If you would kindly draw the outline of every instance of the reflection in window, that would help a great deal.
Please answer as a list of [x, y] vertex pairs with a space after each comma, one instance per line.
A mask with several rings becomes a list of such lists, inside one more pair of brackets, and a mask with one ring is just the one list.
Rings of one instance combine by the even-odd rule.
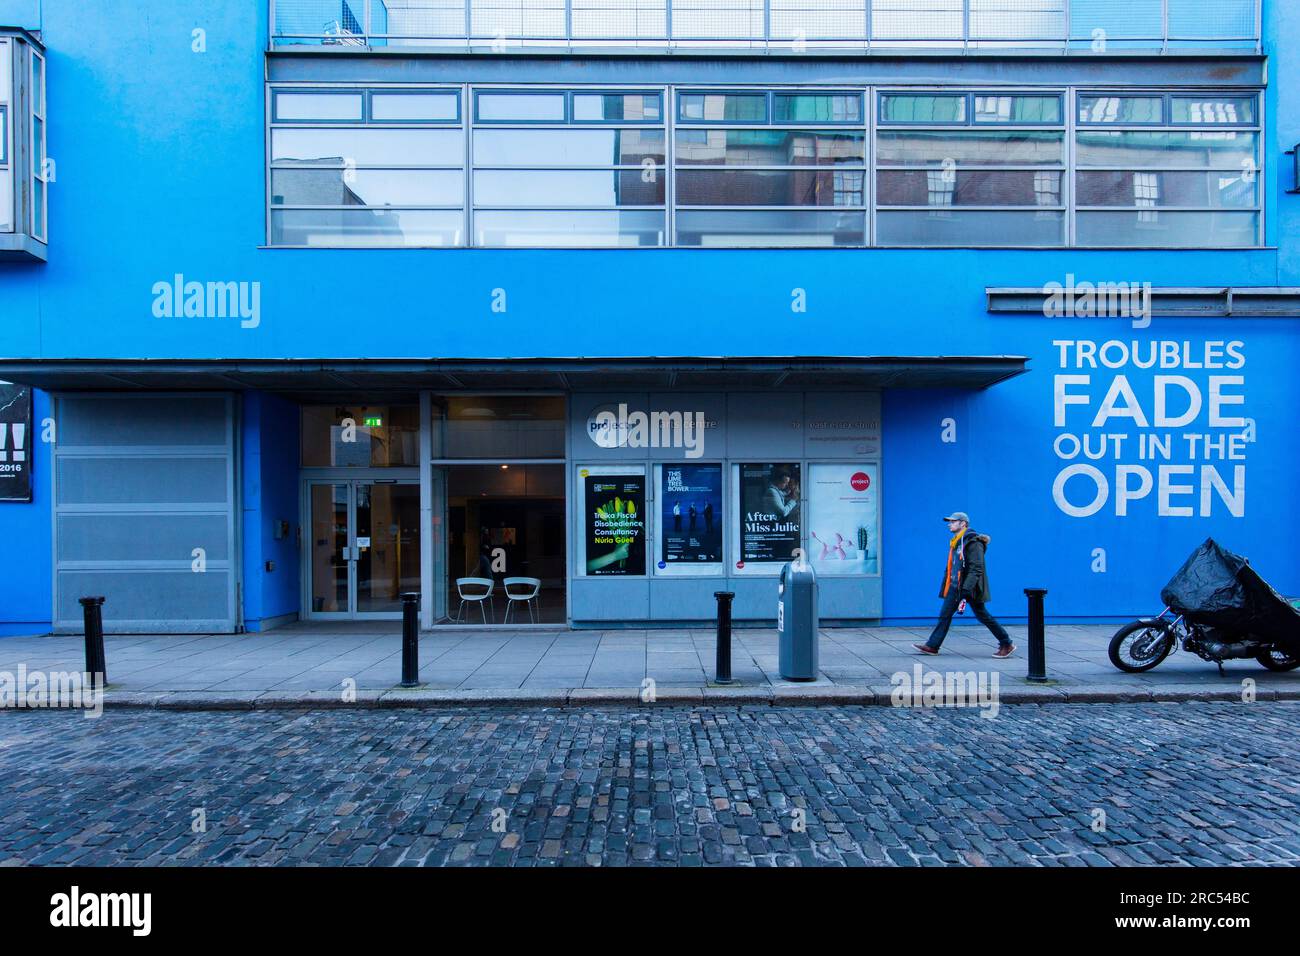
[[974, 118], [977, 123], [1008, 123], [1053, 125], [1061, 122], [1061, 99], [1058, 95], [1040, 96], [1014, 95], [976, 95], [974, 99]]
[[677, 243], [683, 247], [806, 247], [859, 246], [864, 244], [865, 213], [845, 211], [755, 210], [699, 210], [681, 209], [676, 214]]
[[910, 94], [882, 94], [880, 100], [880, 122], [885, 123], [961, 123], [966, 121], [966, 97], [961, 95]]
[[719, 121], [741, 123], [766, 123], [767, 98], [764, 94], [681, 93], [679, 97], [680, 118], [687, 121]]
[[[646, 94], [573, 94], [573, 117], [550, 111], [550, 122], [519, 128], [475, 127], [473, 145], [474, 245], [492, 247], [572, 247], [659, 246], [667, 243], [665, 144], [666, 132], [662, 126], [594, 127], [590, 124], [607, 120], [639, 121], [657, 117], [659, 97]], [[486, 94], [480, 94], [480, 122], [484, 117], [481, 104]]]
[[1065, 164], [1064, 129], [1024, 130], [995, 128], [998, 123], [1064, 127], [1060, 97], [1053, 95], [972, 95], [973, 111], [968, 120], [965, 96], [884, 94], [877, 143], [877, 201], [876, 240], [881, 245], [1064, 245], [1066, 215], [1062, 185]]
[[411, 467], [418, 463], [419, 406], [409, 405], [377, 406], [332, 406], [303, 406], [301, 410], [301, 463], [303, 467]]
[[1083, 124], [1133, 124], [1144, 125], [1161, 123], [1163, 118], [1163, 98], [1158, 96], [1137, 96], [1087, 95], [1079, 94], [1078, 99], [1078, 121]]
[[564, 457], [566, 400], [563, 396], [539, 395], [504, 396], [500, 395], [471, 396], [448, 395], [433, 397], [433, 457], [452, 459], [496, 458], [521, 459]]
[[[271, 131], [269, 184], [270, 228], [268, 239], [271, 245], [318, 247], [436, 247], [464, 245], [465, 135], [457, 120], [459, 93], [453, 90], [424, 92], [306, 91], [274, 90], [276, 107]], [[441, 124], [446, 128], [427, 128], [429, 124]]]
[[880, 129], [876, 136], [877, 166], [943, 165], [947, 161], [961, 165], [1064, 164], [1064, 133], [1052, 131], [1017, 131], [988, 129], [970, 130], [948, 128], [936, 130], [914, 129]]
[[865, 133], [857, 131], [779, 130], [756, 129], [752, 130], [685, 128], [677, 131], [675, 137], [675, 157], [679, 165], [770, 166], [801, 165], [829, 165], [833, 164], [862, 165], [865, 158]]
[[661, 120], [660, 95], [656, 93], [618, 94], [575, 93], [573, 97], [573, 119], [578, 122], [628, 122], [657, 121]]
[[[1233, 247], [1258, 245], [1260, 157], [1255, 96], [1206, 94], [1191, 96], [1174, 94], [1162, 97], [1080, 97], [1081, 120], [1089, 103], [1089, 122], [1145, 123], [1148, 128], [1110, 129], [1082, 126], [1076, 132], [1076, 241], [1082, 245], [1188, 247]], [[1119, 105], [1098, 111], [1099, 103], [1114, 99]]]
[[[1134, 203], [1139, 209], [1152, 209], [1159, 204], [1159, 173], [1135, 173], [1133, 177]], [[1156, 214], [1152, 212], [1139, 212], [1138, 217], [1138, 222], [1156, 222]]]
[[1183, 97], [1173, 97], [1171, 101], [1171, 121], [1176, 124], [1233, 125], [1247, 125], [1255, 123], [1255, 97], [1217, 97], [1204, 99]]
[[776, 93], [773, 98], [773, 122], [805, 123], [810, 122], [861, 123], [862, 119], [862, 94], [790, 94]]
[[477, 167], [534, 167], [642, 165], [647, 162], [663, 163], [665, 159], [665, 136], [663, 130], [642, 128], [619, 129], [561, 128], [504, 129], [490, 128], [474, 130], [474, 162]]

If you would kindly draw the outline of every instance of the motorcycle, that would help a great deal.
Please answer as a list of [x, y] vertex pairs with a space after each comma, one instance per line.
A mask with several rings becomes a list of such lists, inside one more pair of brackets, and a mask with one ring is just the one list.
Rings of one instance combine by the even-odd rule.
[[1300, 606], [1277, 593], [1250, 567], [1248, 561], [1220, 547], [1209, 538], [1192, 555], [1160, 594], [1167, 607], [1157, 617], [1137, 620], [1121, 628], [1110, 641], [1109, 656], [1114, 667], [1133, 674], [1154, 668], [1179, 646], [1209, 662], [1217, 664], [1222, 675], [1224, 660], [1253, 659], [1271, 671], [1284, 672], [1300, 667]]
[[1216, 663], [1222, 674], [1222, 661], [1253, 658], [1270, 671], [1283, 672], [1300, 667], [1300, 654], [1295, 645], [1284, 647], [1275, 641], [1258, 639], [1252, 635], [1225, 631], [1219, 628], [1205, 626], [1189, 621], [1185, 615], [1171, 616], [1171, 608], [1166, 608], [1159, 617], [1135, 621], [1120, 629], [1110, 641], [1109, 654], [1112, 664], [1121, 670], [1133, 673], [1147, 671], [1158, 665], [1179, 646], [1209, 662]]

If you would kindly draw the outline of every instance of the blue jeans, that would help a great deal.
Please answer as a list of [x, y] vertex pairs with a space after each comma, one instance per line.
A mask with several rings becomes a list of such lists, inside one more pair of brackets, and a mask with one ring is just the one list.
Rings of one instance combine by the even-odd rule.
[[[957, 587], [950, 587], [942, 608], [940, 618], [926, 643], [936, 651], [940, 648], [947, 634], [960, 599]], [[997, 639], [1000, 646], [1009, 646], [1012, 642], [1007, 632], [989, 612], [983, 603], [974, 599], [968, 599], [968, 605], [977, 619], [989, 629]]]

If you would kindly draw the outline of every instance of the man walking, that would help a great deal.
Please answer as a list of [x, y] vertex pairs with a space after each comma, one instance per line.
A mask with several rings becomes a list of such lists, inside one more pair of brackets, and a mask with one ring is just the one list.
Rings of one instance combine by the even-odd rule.
[[951, 535], [946, 568], [940, 595], [944, 601], [939, 620], [926, 643], [913, 645], [922, 654], [937, 655], [958, 607], [969, 603], [977, 619], [993, 633], [999, 645], [993, 656], [1000, 659], [1009, 657], [1016, 649], [1006, 631], [986, 609], [985, 604], [990, 598], [985, 562], [986, 547], [990, 540], [989, 536], [976, 533], [969, 527], [969, 516], [964, 512], [955, 512], [944, 519]]

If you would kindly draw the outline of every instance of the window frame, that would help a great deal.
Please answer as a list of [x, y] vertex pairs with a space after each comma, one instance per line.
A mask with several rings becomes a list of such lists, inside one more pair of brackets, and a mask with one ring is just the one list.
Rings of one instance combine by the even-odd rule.
[[[499, 249], [632, 249], [665, 248], [671, 246], [671, 124], [665, 113], [664, 104], [670, 88], [639, 84], [624, 86], [607, 84], [589, 87], [551, 84], [522, 88], [517, 84], [487, 84], [472, 87], [474, 102], [473, 120], [467, 124], [467, 200], [468, 244], [474, 248]], [[656, 174], [663, 176], [664, 196], [662, 203], [615, 205], [581, 205], [553, 202], [480, 203], [475, 196], [475, 180], [478, 172], [604, 172], [613, 175], [639, 172], [645, 168], [643, 163], [580, 164], [576, 163], [545, 165], [533, 161], [516, 164], [478, 163], [475, 159], [474, 133], [479, 129], [544, 131], [655, 130], [662, 134], [664, 162], [655, 164]], [[654, 213], [659, 216], [658, 243], [621, 243], [622, 236], [639, 237], [646, 234], [639, 230], [629, 233], [608, 234], [615, 240], [602, 244], [590, 241], [591, 232], [583, 237], [586, 241], [544, 246], [517, 245], [480, 241], [476, 222], [479, 213], [502, 214], [576, 213], [583, 214]], [[583, 121], [574, 119], [573, 95], [578, 94], [614, 95], [618, 94], [649, 95], [660, 94], [660, 119], [656, 121]], [[564, 120], [478, 120], [478, 97], [484, 93], [552, 95], [562, 94], [564, 99]]]
[[[1268, 146], [1263, 87], [1214, 89], [1077, 86], [956, 87], [932, 84], [849, 87], [808, 85], [704, 84], [358, 84], [267, 83], [267, 248], [512, 248], [521, 249], [638, 248], [796, 248], [1161, 249], [1263, 249], [1269, 200], [1264, 177]], [[274, 129], [458, 129], [463, 139], [464, 162], [448, 165], [357, 164], [356, 169], [458, 169], [464, 181], [462, 204], [379, 206], [273, 206], [272, 170], [318, 167], [276, 165], [270, 158]], [[616, 129], [660, 131], [664, 160], [655, 167], [664, 178], [662, 203], [611, 206], [548, 203], [544, 188], [519, 190], [520, 200], [507, 204], [475, 202], [474, 179], [481, 171], [606, 171], [612, 175], [644, 169], [645, 163], [539, 165], [523, 153], [516, 165], [474, 162], [476, 130]], [[1160, 131], [1253, 135], [1254, 139], [1254, 204], [1242, 206], [1085, 206], [1077, 203], [1082, 174], [1110, 171], [1220, 173], [1242, 175], [1244, 166], [1081, 166], [1079, 140], [1090, 132]], [[942, 167], [910, 160], [886, 166], [879, 161], [885, 134], [920, 130], [983, 137], [1047, 133], [1060, 140], [1060, 159], [1049, 162], [955, 163], [959, 180], [972, 174], [1018, 171], [1060, 173], [1059, 199], [1050, 205], [879, 205], [881, 175], [909, 171], [935, 172]], [[452, 244], [333, 244], [306, 246], [272, 243], [272, 217], [278, 211], [295, 209], [459, 210], [463, 230]], [[685, 130], [848, 132], [862, 136], [863, 152], [848, 163], [730, 165], [725, 162], [682, 165], [678, 159], [678, 136]], [[841, 205], [682, 204], [679, 185], [692, 175], [713, 172], [734, 176], [777, 171], [806, 175], [862, 173], [861, 202]], [[1209, 222], [1192, 245], [1148, 244], [1100, 245], [1078, 243], [1080, 215], [1139, 210], [1254, 215], [1255, 233], [1247, 245], [1223, 245], [1224, 223]], [[1037, 229], [983, 246], [973, 233], [959, 233], [956, 242], [881, 242], [879, 223], [884, 216], [903, 211], [939, 212], [946, 218], [964, 212], [1042, 213], [1061, 218], [1060, 235], [1048, 244], [1035, 243]], [[501, 236], [496, 244], [480, 241], [474, 212], [653, 213], [664, 229], [657, 242], [650, 224], [637, 215], [622, 224], [595, 219], [591, 230], [547, 224]], [[273, 115], [276, 92], [348, 92], [363, 91], [363, 121], [280, 120]], [[478, 120], [480, 94], [563, 95], [564, 120]], [[373, 120], [374, 95], [455, 93], [457, 120]], [[1079, 101], [1086, 96], [1149, 97], [1161, 100], [1161, 123], [1112, 123], [1079, 121]], [[880, 121], [885, 95], [928, 95], [963, 97], [966, 119], [962, 121]], [[976, 96], [1051, 97], [1059, 102], [1060, 122], [979, 120], [974, 111]], [[774, 118], [778, 96], [856, 96], [862, 108], [861, 121]], [[576, 119], [575, 96], [636, 95], [657, 97], [660, 120]], [[693, 95], [762, 96], [762, 120], [682, 119], [683, 97]], [[1179, 100], [1211, 101], [1216, 97], [1251, 100], [1255, 122], [1214, 123], [1172, 122], [1172, 112]], [[726, 214], [769, 213], [779, 221], [766, 223], [758, 216], [751, 231], [743, 217], [711, 231], [690, 230], [696, 241], [681, 242], [679, 216]], [[1054, 198], [1036, 183], [1033, 197]], [[864, 221], [861, 238], [854, 235], [857, 215]], [[823, 214], [784, 220], [782, 214]], [[752, 199], [744, 191], [718, 194]]]
[[[870, 245], [873, 193], [871, 166], [873, 160], [870, 106], [867, 88], [853, 89], [840, 86], [782, 86], [741, 88], [694, 86], [673, 88], [675, 115], [680, 117], [682, 97], [689, 95], [764, 95], [764, 120], [678, 120], [681, 129], [754, 132], [821, 133], [861, 133], [862, 153], [854, 163], [821, 165], [784, 163], [734, 165], [720, 164], [680, 164], [678, 160], [676, 127], [671, 140], [669, 157], [673, 206], [670, 245], [675, 248], [701, 249], [704, 243], [685, 243], [680, 241], [677, 219], [681, 215], [721, 213], [746, 214], [779, 213], [839, 214], [843, 216], [862, 216], [857, 242], [838, 243], [836, 233], [824, 232], [795, 233], [791, 235], [829, 238], [828, 242], [813, 247], [825, 249], [865, 248]], [[682, 203], [678, 198], [680, 175], [701, 172], [732, 174], [772, 172], [818, 174], [856, 173], [861, 176], [861, 202], [842, 205], [811, 205], [736, 203]], [[858, 97], [861, 115], [857, 121], [775, 120], [775, 98], [779, 95], [841, 95]], [[748, 245], [734, 242], [716, 248], [807, 248], [808, 244], [791, 241], [779, 244]]]
[[[599, 89], [571, 89], [567, 91], [566, 113], [570, 125], [588, 127], [614, 127], [643, 126], [668, 128], [668, 122], [664, 108], [666, 89], [627, 89], [601, 88]], [[609, 96], [638, 95], [655, 98], [659, 108], [659, 118], [655, 120], [646, 119], [636, 120], [584, 120], [578, 118], [574, 101], [576, 97], [588, 95]]]
[[[277, 86], [272, 89], [271, 104], [271, 123], [276, 126], [303, 126], [310, 127], [338, 125], [342, 126], [366, 124], [368, 114], [368, 98], [366, 90], [355, 88], [316, 88], [308, 90], [287, 88]], [[357, 95], [361, 113], [358, 118], [330, 119], [313, 118], [299, 119], [281, 117], [279, 111], [279, 100], [282, 95]]]
[[[1021, 87], [991, 90], [976, 88], [961, 91], [946, 87], [880, 87], [875, 90], [877, 111], [872, 128], [872, 151], [871, 178], [873, 199], [871, 246], [877, 248], [937, 249], [970, 248], [1013, 248], [1058, 249], [1071, 247], [1072, 161], [1069, 107], [1074, 103], [1069, 89]], [[999, 132], [1009, 135], [1038, 132], [1059, 134], [1061, 147], [1059, 162], [1052, 163], [1009, 162], [977, 163], [953, 161], [954, 177], [952, 196], [956, 197], [957, 177], [962, 172], [1048, 172], [1060, 174], [1059, 201], [1048, 205], [974, 203], [965, 205], [881, 204], [880, 199], [880, 177], [882, 173], [912, 172], [936, 173], [946, 167], [912, 161], [886, 165], [880, 163], [880, 134], [895, 131], [928, 131], [943, 133], [962, 131], [986, 135]], [[1060, 215], [1060, 241], [1048, 244], [1018, 245], [959, 243], [882, 243], [879, 238], [881, 213], [925, 213], [949, 221], [961, 213], [1046, 213]], [[974, 113], [974, 97], [979, 96], [1053, 96], [1060, 100], [1058, 122], [977, 122]], [[881, 120], [878, 114], [887, 95], [951, 95], [965, 93], [965, 121], [909, 121]]]
[[[1244, 250], [1262, 248], [1266, 233], [1265, 156], [1267, 152], [1266, 130], [1263, 113], [1263, 89], [1254, 87], [1240, 90], [1210, 89], [1206, 90], [1079, 87], [1075, 89], [1070, 146], [1071, 158], [1071, 245], [1076, 248], [1117, 249], [1189, 249]], [[1079, 135], [1096, 132], [1179, 133], [1244, 133], [1254, 137], [1253, 169], [1254, 204], [1246, 206], [1175, 205], [1139, 206], [1135, 195], [1133, 205], [1115, 206], [1084, 205], [1077, 201], [1079, 179], [1082, 174], [1111, 172], [1132, 173], [1136, 182], [1137, 175], [1187, 172], [1204, 174], [1243, 173], [1243, 165], [1175, 165], [1159, 166], [1143, 163], [1084, 165], [1079, 162]], [[1159, 213], [1229, 214], [1235, 217], [1253, 215], [1255, 223], [1253, 241], [1247, 245], [1202, 244], [1185, 246], [1137, 243], [1101, 245], [1077, 243], [1079, 213], [1085, 217], [1099, 219], [1105, 215], [1134, 214], [1138, 223], [1148, 223], [1153, 232], [1160, 221]], [[1106, 95], [1161, 98], [1161, 123], [1123, 123], [1077, 122], [1079, 97]], [[1176, 99], [1210, 101], [1215, 97], [1252, 100], [1256, 120], [1250, 123], [1199, 123], [1173, 120], [1173, 103]], [[1171, 220], [1176, 223], [1181, 217], [1174, 215]]]
[[[468, 244], [468, 227], [465, 198], [468, 194], [468, 126], [463, 122], [465, 86], [445, 84], [367, 84], [349, 85], [279, 82], [266, 85], [265, 185], [266, 193], [265, 247], [275, 249], [420, 249], [464, 248]], [[447, 164], [355, 163], [349, 166], [346, 160], [338, 165], [300, 165], [274, 160], [274, 135], [277, 130], [319, 130], [324, 131], [355, 130], [409, 130], [458, 131], [462, 139], [458, 147], [460, 162]], [[292, 204], [275, 202], [274, 175], [277, 171], [349, 171], [461, 172], [461, 202], [444, 204], [410, 203], [387, 205], [326, 203]], [[350, 211], [460, 213], [460, 227], [452, 242], [444, 244], [406, 243], [382, 245], [334, 241], [326, 245], [305, 245], [274, 241], [276, 213], [289, 212], [346, 212]], [[374, 92], [418, 95], [425, 93], [452, 93], [457, 101], [457, 120], [371, 121], [371, 96]], [[276, 96], [285, 93], [360, 93], [362, 100], [362, 120], [278, 120], [276, 110]]]
[[[48, 244], [49, 218], [47, 159], [48, 161], [47, 64], [44, 55], [31, 46], [28, 73], [30, 110], [29, 127], [33, 162], [29, 173], [32, 195], [28, 214], [28, 222], [31, 238]], [[31, 93], [36, 88], [37, 63], [40, 67], [40, 103]], [[38, 192], [40, 196], [39, 207], [41, 211], [40, 230], [37, 229], [36, 213]], [[39, 153], [35, 125], [40, 122]], [[35, 162], [39, 154], [39, 163]]]

